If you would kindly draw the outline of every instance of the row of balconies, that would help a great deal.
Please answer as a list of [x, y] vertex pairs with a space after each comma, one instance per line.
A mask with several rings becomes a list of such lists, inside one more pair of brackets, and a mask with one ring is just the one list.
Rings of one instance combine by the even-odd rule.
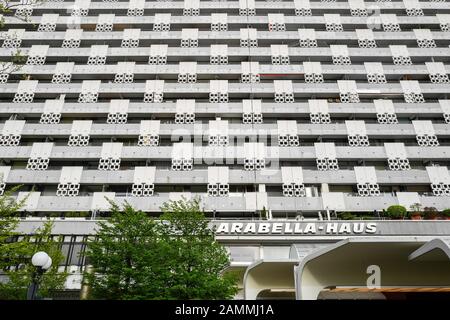
[[[393, 58], [390, 48], [354, 48], [348, 47], [348, 55], [353, 63], [376, 61], [392, 64]], [[249, 58], [253, 61], [267, 62], [271, 60], [271, 48], [269, 47], [246, 48], [236, 47], [229, 47], [227, 53], [229, 62], [239, 62]], [[331, 62], [332, 53], [330, 47], [308, 48], [301, 48], [289, 47], [289, 55], [291, 63], [307, 61], [324, 61]], [[183, 59], [190, 59], [194, 58], [198, 62], [210, 62], [211, 51], [210, 47], [187, 48], [169, 47], [167, 57], [169, 63], [178, 62]], [[114, 47], [108, 48], [107, 60], [123, 59], [129, 61], [139, 61], [147, 63], [149, 58], [151, 40], [148, 39], [147, 47], [133, 48], [124, 48]], [[435, 62], [450, 62], [450, 48], [442, 48], [408, 48], [409, 57], [416, 63], [431, 62], [431, 55]], [[85, 47], [83, 48], [49, 48], [46, 57], [54, 61], [64, 58], [65, 60], [69, 57], [74, 61], [87, 60], [90, 55], [91, 47]], [[10, 49], [0, 48], [0, 58], [10, 58], [18, 49]], [[22, 55], [28, 55], [29, 48], [20, 48]], [[279, 37], [274, 41], [281, 42]], [[40, 45], [44, 39], [39, 40]]]
[[[226, 41], [230, 45], [232, 40], [239, 42], [241, 35], [240, 31], [200, 31], [198, 33], [199, 47], [206, 43], [215, 44], [221, 40]], [[142, 30], [139, 35], [140, 43], [145, 41], [155, 43], [165, 43], [171, 40], [181, 41], [182, 35], [182, 31], [177, 31], [159, 32]], [[22, 42], [40, 42], [45, 41], [50, 44], [54, 41], [63, 41], [65, 38], [65, 31], [44, 32], [30, 31], [25, 31], [21, 38]], [[257, 30], [257, 41], [272, 40], [271, 44], [299, 40], [299, 33], [297, 30], [293, 31], [273, 32]], [[413, 31], [389, 32], [379, 31], [375, 30], [373, 33], [375, 41], [381, 40], [390, 41], [390, 45], [394, 41], [416, 41], [417, 38]], [[92, 31], [84, 31], [79, 40], [83, 41], [119, 41], [123, 39], [123, 31], [102, 32]], [[332, 32], [316, 30], [315, 33], [315, 39], [332, 41], [341, 40], [353, 40], [357, 42], [358, 38], [355, 31]], [[437, 40], [448, 40], [449, 32], [435, 31], [431, 31], [432, 39]], [[299, 44], [295, 42], [295, 47]], [[413, 28], [419, 28], [418, 25]]]
[[[430, 14], [423, 16], [418, 21], [417, 17], [407, 16], [405, 11], [396, 13], [397, 22], [401, 25], [427, 25], [427, 28], [439, 28], [440, 22], [435, 15], [437, 13], [441, 14], [450, 12], [450, 3], [445, 3], [445, 7], [438, 9], [431, 9]], [[166, 24], [174, 25], [179, 28], [188, 25], [196, 24], [201, 27], [209, 28], [212, 22], [212, 17], [207, 15], [193, 16], [184, 16], [180, 14], [176, 14], [172, 11], [172, 15]], [[155, 21], [155, 16], [148, 14], [144, 16], [127, 16], [124, 11], [121, 16], [118, 12], [112, 22], [120, 28], [124, 25], [132, 26], [135, 25], [142, 28], [151, 28]], [[228, 15], [226, 21], [229, 27], [233, 25], [233, 27], [251, 25], [257, 28], [260, 24], [266, 31], [269, 23], [268, 15], [247, 16]], [[97, 11], [90, 11], [90, 16], [71, 17], [69, 12], [61, 12], [57, 20], [57, 24], [64, 26], [76, 24], [81, 25], [96, 25], [98, 21]], [[324, 15], [307, 16], [297, 17], [299, 16], [285, 15], [283, 20], [287, 28], [292, 24], [291, 28], [301, 25], [325, 25], [326, 21]], [[340, 15], [340, 21], [344, 27], [350, 27], [356, 25], [363, 25], [381, 23], [379, 13], [372, 16], [368, 23], [368, 17], [362, 17], [350, 16], [350, 12]], [[27, 21], [20, 20], [14, 17], [5, 17], [5, 23], [8, 25], [16, 25], [33, 24], [37, 25], [42, 21], [42, 17], [36, 14], [36, 10], [41, 9], [40, 6], [34, 8], [34, 15], [30, 16]], [[115, 10], [122, 10], [110, 4], [109, 13], [114, 13]], [[42, 13], [56, 12], [48, 10]], [[388, 13], [381, 9], [381, 14]], [[331, 10], [328, 12], [338, 13]], [[162, 13], [160, 10], [155, 13]]]
[[[268, 79], [280, 78], [295, 77], [295, 79], [300, 80], [305, 72], [305, 67], [301, 64], [281, 65], [259, 64], [259, 74], [263, 80]], [[196, 64], [196, 73], [197, 79], [213, 79], [217, 76], [224, 78], [230, 77], [239, 78], [242, 73], [242, 65], [237, 64], [219, 65], [214, 65]], [[160, 65], [136, 64], [132, 73], [139, 78], [152, 76], [156, 76], [160, 79], [176, 79], [181, 70], [179, 64]], [[353, 78], [364, 79], [368, 72], [363, 64], [343, 65], [321, 64], [321, 70], [324, 77], [342, 78], [345, 74], [349, 81]], [[105, 77], [113, 78], [117, 71], [117, 65], [74, 65], [72, 72], [71, 71], [72, 80], [89, 78], [93, 75], [98, 79]], [[387, 64], [383, 64], [383, 70], [385, 77], [398, 81], [398, 77], [406, 74], [411, 78], [418, 75], [429, 75], [429, 72], [425, 64], [407, 66]], [[13, 72], [16, 74], [26, 74], [41, 78], [45, 76], [49, 77], [54, 74], [56, 65], [45, 64], [47, 65], [25, 65], [19, 71]], [[445, 67], [445, 73], [450, 73], [450, 66], [448, 63]]]
[[[357, 93], [364, 98], [379, 98], [380, 96], [387, 95], [392, 98], [396, 96], [401, 99], [403, 92], [400, 83], [374, 84], [359, 82], [357, 84], [358, 89]], [[312, 84], [308, 83], [292, 82], [293, 94], [299, 97], [310, 97], [316, 94], [323, 94], [339, 96], [339, 88], [337, 82], [323, 83], [316, 83]], [[229, 81], [228, 84], [228, 91], [225, 93], [234, 94], [261, 94], [262, 97], [271, 97], [275, 92], [275, 87], [273, 82], [269, 81], [256, 84], [254, 83], [242, 83]], [[210, 85], [209, 80], [201, 83], [180, 84], [173, 82], [164, 83], [164, 89], [163, 93], [184, 94], [193, 98], [197, 95], [202, 94], [208, 94], [210, 91]], [[122, 94], [139, 94], [144, 95], [146, 83], [142, 81], [133, 83], [116, 83], [104, 82], [100, 83], [99, 94], [115, 94], [116, 96]], [[55, 84], [49, 83], [37, 83], [34, 93], [45, 95], [43, 96], [66, 94], [76, 94], [81, 92], [82, 83]], [[423, 94], [429, 94], [435, 99], [442, 95], [450, 94], [450, 88], [448, 84], [440, 84], [420, 83], [420, 87]], [[0, 86], [0, 94], [15, 94], [17, 91], [18, 83], [5, 83]]]
[[[225, 159], [231, 159], [243, 162], [245, 158], [245, 149], [242, 144], [241, 146], [218, 147], [200, 146], [194, 146], [193, 154], [194, 162], [200, 164], [204, 161], [211, 161], [215, 159], [220, 163], [224, 163]], [[154, 161], [170, 161], [172, 158], [172, 152], [173, 146], [143, 147], [135, 146], [123, 146], [120, 156], [121, 161], [141, 161], [145, 160]], [[315, 147], [311, 146], [291, 147], [266, 147], [264, 148], [266, 162], [271, 161], [274, 163], [279, 163], [279, 161], [290, 161], [309, 160], [314, 161], [317, 157]], [[70, 146], [53, 146], [49, 157], [51, 160], [78, 161], [82, 160], [87, 161], [97, 160], [101, 158], [102, 146], [68, 147]], [[381, 160], [385, 161], [388, 158], [384, 146], [364, 147], [358, 147], [336, 146], [336, 158], [340, 160]], [[446, 146], [430, 147], [421, 147], [405, 146], [409, 160], [419, 160], [423, 159], [436, 160], [448, 160], [450, 157], [450, 147]], [[14, 147], [0, 147], [0, 152], [2, 160], [25, 160], [30, 157], [32, 146], [16, 146]], [[446, 135], [450, 134], [447, 129]], [[390, 136], [388, 132], [385, 136]]]
[[[155, 172], [155, 177], [154, 184], [159, 185], [206, 185], [208, 182], [208, 169], [196, 169], [192, 171], [179, 171], [163, 170], [158, 168]], [[228, 184], [233, 185], [254, 184], [279, 185], [283, 183], [281, 171], [278, 169], [270, 169], [260, 171], [248, 171], [236, 169], [229, 169]], [[377, 183], [384, 185], [409, 185], [430, 184], [431, 182], [426, 170], [413, 170], [405, 171], [396, 171], [376, 170]], [[135, 170], [103, 171], [99, 170], [83, 170], [79, 183], [86, 185], [93, 184], [105, 184], [109, 185], [120, 184], [133, 184]], [[60, 182], [61, 170], [30, 171], [23, 169], [16, 169], [12, 168], [8, 175], [6, 183], [14, 185], [19, 184], [57, 184]], [[308, 184], [322, 184], [322, 183], [343, 185], [346, 184], [356, 184], [357, 181], [354, 170], [320, 171], [315, 170], [303, 169], [303, 183]]]
[[[34, 208], [22, 209], [28, 211], [50, 212], [65, 211], [91, 211], [93, 208], [94, 197], [90, 196], [70, 197], [40, 196]], [[255, 212], [257, 206], [253, 199], [248, 199], [248, 194], [239, 194], [235, 196], [225, 197], [220, 198], [214, 197], [209, 197], [203, 194], [197, 194], [201, 198], [201, 203], [205, 211], [210, 212], [214, 211], [225, 212]], [[282, 197], [267, 197], [267, 205], [266, 210], [270, 210], [273, 212], [298, 212], [326, 210], [322, 197], [298, 197], [294, 198]], [[363, 212], [386, 209], [388, 207], [399, 203], [398, 198], [391, 195], [385, 195], [374, 197], [359, 197], [343, 194], [345, 208], [340, 211], [363, 211]], [[133, 206], [138, 209], [149, 212], [160, 212], [163, 204], [168, 201], [174, 199], [168, 194], [150, 197], [132, 197], [114, 196], [114, 193], [107, 193], [97, 195], [102, 197], [101, 201], [104, 207], [100, 211], [108, 211], [109, 206], [102, 196], [106, 196], [120, 205], [126, 201]], [[419, 196], [421, 204], [425, 207], [434, 207], [441, 211], [449, 207], [449, 197]], [[186, 194], [187, 198], [197, 196], [194, 194]]]
[[[297, 124], [297, 135], [301, 138], [312, 138], [314, 137], [342, 139], [347, 137], [348, 131], [345, 123], [317, 124], [305, 123]], [[416, 133], [412, 124], [384, 124], [366, 123], [366, 133], [370, 138], [379, 139], [414, 138]], [[270, 124], [255, 124], [252, 126], [241, 124], [229, 123], [227, 135], [231, 138], [235, 137], [240, 138], [250, 137], [263, 139], [264, 137], [271, 138], [278, 136], [278, 128], [276, 123]], [[89, 137], [103, 137], [112, 136], [125, 138], [136, 137], [140, 135], [140, 123], [110, 124], [93, 123], [89, 133]], [[178, 137], [189, 138], [200, 138], [208, 135], [210, 129], [208, 124], [167, 124], [161, 123], [159, 131], [159, 137], [170, 137], [174, 139]], [[49, 136], [56, 137], [69, 137], [71, 134], [72, 124], [38, 124], [26, 123], [21, 134], [22, 137], [37, 137], [41, 136], [45, 137]], [[433, 124], [434, 132], [439, 137], [448, 138], [450, 135], [449, 124]], [[3, 128], [4, 124], [0, 124], [0, 133]]]
[[[264, 102], [263, 100], [261, 110], [262, 114], [269, 117], [298, 118], [298, 117], [309, 118], [310, 112], [308, 102], [282, 103]], [[420, 116], [421, 118], [431, 118], [436, 117], [441, 119], [443, 112], [441, 106], [437, 103], [432, 102], [420, 103], [414, 103], [394, 102], [395, 113], [400, 117]], [[195, 113], [196, 117], [215, 117], [219, 114], [223, 117], [241, 119], [243, 111], [243, 106], [242, 102], [231, 102], [226, 104], [226, 109], [224, 109], [223, 104], [218, 104], [202, 102], [195, 102]], [[173, 117], [176, 112], [176, 103], [172, 101], [168, 101], [163, 103], [152, 103], [150, 107], [148, 103], [136, 102], [129, 102], [128, 113], [129, 117], [134, 116], [148, 117], [150, 110], [152, 116], [156, 117], [167, 116]], [[98, 117], [104, 117], [109, 113], [110, 103], [100, 102], [95, 104], [95, 108], [91, 103], [75, 103], [65, 102], [61, 112], [63, 117], [72, 117], [87, 116], [91, 118]], [[355, 116], [361, 117], [366, 116], [373, 118], [376, 113], [376, 110], [373, 103], [369, 102], [347, 104], [328, 102], [329, 112], [332, 120], [334, 116], [344, 117]], [[0, 115], [5, 116], [12, 114], [18, 114], [26, 119], [36, 117], [40, 117], [44, 110], [44, 102], [35, 102], [33, 103], [0, 103]]]
[[[240, 8], [239, 1], [202, 1], [198, 2], [200, 10], [205, 9], [205, 12], [225, 12], [232, 9], [237, 10]], [[255, 1], [255, 7], [258, 13], [259, 9], [263, 12], [272, 9], [281, 10], [288, 10], [292, 13], [295, 8], [295, 1]], [[148, 10], [162, 11], [169, 10], [173, 12], [174, 9], [183, 10], [185, 6], [184, 1], [153, 1], [144, 3], [144, 8]], [[120, 2], [115, 2], [112, 6], [110, 2], [94, 1], [90, 1], [89, 10], [109, 9], [107, 10], [127, 10], [130, 5], [128, 1]], [[364, 1], [368, 9], [372, 6], [378, 6], [382, 11], [402, 10], [403, 13], [405, 8], [404, 1], [391, 1], [387, 2], [371, 1]], [[66, 12], [74, 6], [75, 1], [70, 1], [66, 2], [44, 2], [33, 10], [55, 10], [60, 9]], [[436, 9], [441, 10], [450, 9], [449, 3], [445, 2], [419, 1], [420, 7], [425, 10], [430, 9]], [[326, 2], [326, 9], [333, 10], [344, 10], [349, 13], [350, 7], [348, 1]], [[320, 12], [324, 10], [324, 4], [320, 1], [309, 1], [310, 9]], [[10, 1], [13, 3], [16, 1]], [[200, 11], [200, 14], [204, 13]]]

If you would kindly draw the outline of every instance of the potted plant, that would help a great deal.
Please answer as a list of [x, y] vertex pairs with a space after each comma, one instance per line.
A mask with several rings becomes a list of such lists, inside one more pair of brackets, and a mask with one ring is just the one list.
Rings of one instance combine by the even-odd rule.
[[409, 207], [413, 210], [409, 213], [411, 220], [422, 220], [424, 215], [422, 211], [421, 210], [421, 204], [419, 203], [415, 203]]
[[398, 205], [393, 205], [389, 207], [388, 207], [386, 211], [387, 215], [392, 219], [402, 219], [406, 216], [407, 212], [406, 208], [404, 206]]
[[262, 217], [263, 220], [267, 220], [268, 219], [267, 215], [267, 211], [264, 205], [263, 208], [260, 212], [260, 218]]
[[443, 210], [442, 213], [443, 219], [448, 220], [450, 220], [450, 208]]
[[413, 220], [423, 220], [424, 213], [420, 211], [413, 211], [415, 212], [410, 212], [409, 215], [410, 219]]
[[437, 220], [438, 218], [438, 212], [436, 208], [434, 207], [425, 207], [424, 209], [424, 213], [425, 219], [432, 220]]

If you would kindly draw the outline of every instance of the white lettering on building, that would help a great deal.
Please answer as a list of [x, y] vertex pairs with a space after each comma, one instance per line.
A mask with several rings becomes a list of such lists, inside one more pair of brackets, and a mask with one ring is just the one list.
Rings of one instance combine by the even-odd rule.
[[216, 233], [228, 233], [228, 223], [221, 223], [217, 229], [216, 228]]
[[270, 224], [268, 223], [260, 223], [258, 227], [258, 233], [269, 233], [270, 231]]
[[316, 232], [316, 225], [312, 223], [308, 223], [305, 228], [304, 231], [304, 233], [310, 233], [315, 234]]
[[360, 233], [364, 232], [364, 230], [365, 224], [363, 223], [354, 223], [353, 226], [353, 232], [356, 233]]
[[377, 224], [375, 223], [368, 223], [366, 230], [366, 233], [375, 233], [377, 228]]
[[231, 233], [239, 233], [241, 232], [243, 227], [243, 223], [233, 223], [231, 229]]
[[283, 224], [284, 223], [273, 223], [272, 228], [272, 233], [280, 233], [282, 232]]
[[254, 223], [248, 223], [245, 228], [244, 231], [245, 235], [247, 233], [256, 233], [256, 224]]
[[285, 226], [284, 233], [292, 233], [294, 231], [290, 223], [286, 223]]
[[326, 232], [327, 234], [332, 233], [337, 233], [338, 228], [338, 224], [336, 223], [328, 223], [326, 227]]
[[235, 223], [223, 222], [218, 225], [216, 232], [218, 234], [228, 234], [232, 235], [247, 234], [286, 234], [317, 234], [319, 229], [320, 234], [360, 234], [365, 233], [374, 234], [377, 230], [377, 223], [363, 223], [359, 222], [351, 223], [346, 222], [340, 223], [328, 222], [330, 223], [301, 223], [279, 222], [269, 223], [265, 222], [257, 223]]
[[349, 233], [347, 234], [351, 233], [351, 228], [349, 223], [342, 223], [339, 230], [339, 233]]

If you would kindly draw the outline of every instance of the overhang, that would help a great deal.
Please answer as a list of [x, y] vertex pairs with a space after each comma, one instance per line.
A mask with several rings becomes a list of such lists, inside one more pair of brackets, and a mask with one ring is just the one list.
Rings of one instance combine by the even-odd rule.
[[408, 260], [425, 261], [446, 261], [450, 260], [450, 238], [445, 239], [439, 238], [428, 242], [423, 245], [412, 253], [411, 253]]
[[[450, 287], [450, 260], [431, 259], [422, 261], [410, 260], [411, 254], [426, 244], [422, 241], [376, 241], [368, 239], [349, 238], [315, 251], [306, 256], [299, 264], [295, 271], [296, 275], [296, 298], [301, 299], [316, 299], [323, 289], [333, 287], [368, 287], [372, 285], [382, 287]], [[436, 249], [436, 243], [440, 244], [439, 240], [419, 252], [428, 252]], [[377, 277], [379, 282], [373, 281]]]

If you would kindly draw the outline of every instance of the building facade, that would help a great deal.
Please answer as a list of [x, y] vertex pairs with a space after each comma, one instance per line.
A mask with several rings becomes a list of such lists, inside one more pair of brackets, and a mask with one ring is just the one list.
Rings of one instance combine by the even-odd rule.
[[[325, 220], [321, 221], [311, 220], [278, 219], [266, 220], [221, 220], [211, 220], [211, 227], [215, 227], [217, 240], [225, 246], [230, 254], [231, 264], [225, 272], [232, 272], [239, 277], [237, 299], [294, 299], [305, 300], [330, 299], [408, 299], [408, 295], [438, 295], [442, 297], [450, 295], [450, 221], [430, 220], [419, 221], [397, 220], [363, 220], [357, 221]], [[69, 272], [66, 284], [67, 293], [72, 292], [72, 297], [79, 298], [87, 288], [82, 287], [82, 274], [86, 269], [86, 262], [83, 258], [88, 238], [96, 235], [96, 221], [77, 218], [67, 218], [63, 220], [57, 218], [54, 223], [54, 233], [63, 237], [62, 250], [66, 258], [60, 266], [60, 270]], [[43, 221], [35, 218], [22, 221], [18, 230], [23, 234], [32, 234], [36, 228], [42, 225]]]
[[[25, 216], [67, 215], [76, 212], [86, 212], [93, 217], [109, 213], [109, 199], [121, 203], [126, 200], [137, 208], [158, 216], [162, 204], [169, 200], [199, 197], [207, 215], [219, 222], [226, 219], [268, 219], [272, 221], [332, 221], [340, 211], [379, 218], [381, 211], [392, 205], [431, 207], [439, 211], [450, 208], [450, 65], [450, 3], [446, 1], [367, 1], [359, 0], [337, 1], [288, 0], [284, 1], [195, 1], [131, 1], [50, 0], [41, 2], [18, 2], [10, 15], [4, 17], [0, 53], [1, 60], [8, 61], [15, 55], [25, 56], [25, 65], [17, 70], [5, 64], [0, 76], [0, 194], [16, 185], [22, 185], [16, 199], [28, 198], [22, 210]], [[426, 235], [415, 225], [407, 235], [429, 237], [419, 240], [421, 245], [450, 233], [448, 222], [436, 222]], [[302, 236], [285, 241], [279, 258], [294, 259], [290, 252], [297, 252], [295, 245], [312, 242]], [[354, 237], [344, 233], [339, 239], [325, 233], [317, 243], [333, 243]], [[82, 237], [90, 233], [78, 230], [74, 221], [73, 232], [65, 231], [68, 237]], [[278, 243], [284, 236], [274, 235], [274, 239], [263, 238], [257, 241]], [[241, 244], [238, 237], [224, 242], [230, 247]], [[383, 239], [383, 232], [374, 237], [365, 229], [364, 234], [373, 240]]]

